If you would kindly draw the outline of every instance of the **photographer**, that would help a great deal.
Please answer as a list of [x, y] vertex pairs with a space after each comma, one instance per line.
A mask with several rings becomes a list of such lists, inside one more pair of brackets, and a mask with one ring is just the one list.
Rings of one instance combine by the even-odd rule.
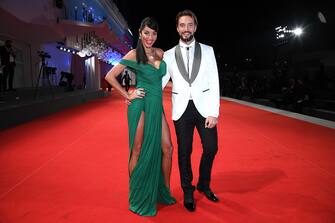
[[125, 89], [128, 93], [129, 87], [130, 89], [130, 84], [131, 80], [130, 76], [128, 72], [128, 70], [125, 70], [123, 75], [121, 79], [122, 84], [125, 88]]
[[[61, 86], [65, 87], [65, 91], [73, 91], [74, 89], [72, 84], [73, 78], [74, 80], [74, 75], [71, 73], [66, 72], [62, 71], [61, 73], [61, 77], [59, 82], [59, 86]], [[66, 79], [66, 81], [63, 80]]]
[[4, 45], [0, 47], [1, 64], [3, 71], [2, 77], [0, 85], [0, 89], [6, 91], [16, 91], [13, 87], [13, 83], [15, 68], [15, 59], [16, 55], [12, 47], [12, 41], [10, 40], [6, 40]]

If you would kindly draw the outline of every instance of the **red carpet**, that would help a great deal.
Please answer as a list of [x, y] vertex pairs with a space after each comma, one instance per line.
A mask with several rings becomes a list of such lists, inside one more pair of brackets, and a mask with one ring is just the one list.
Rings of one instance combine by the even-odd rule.
[[[0, 132], [0, 223], [70, 223], [145, 222], [182, 223], [186, 222], [199, 223], [209, 222], [246, 223], [286, 223], [290, 222], [317, 223], [335, 223], [335, 217], [335, 142], [335, 130], [334, 130], [227, 101], [221, 101], [221, 114], [219, 125], [219, 151], [213, 169], [212, 187], [222, 201], [215, 205], [196, 192], [197, 209], [195, 213], [189, 213], [183, 208], [177, 161], [177, 149], [174, 128], [171, 120], [170, 126], [175, 148], [174, 154], [171, 190], [179, 202], [174, 206], [160, 206], [157, 217], [140, 217], [128, 211], [128, 174], [127, 170], [128, 154], [128, 139], [125, 103], [114, 91], [110, 97], [98, 100]], [[193, 161], [195, 180], [198, 178], [197, 169], [201, 152], [200, 143], [197, 137], [194, 143]], [[170, 121], [171, 107], [169, 93], [164, 96], [166, 113]]]

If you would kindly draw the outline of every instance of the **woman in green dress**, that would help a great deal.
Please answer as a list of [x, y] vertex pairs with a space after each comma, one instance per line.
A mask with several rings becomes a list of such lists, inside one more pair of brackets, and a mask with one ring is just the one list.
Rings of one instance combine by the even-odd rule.
[[[166, 72], [166, 63], [162, 60], [164, 52], [161, 49], [152, 47], [157, 38], [158, 26], [157, 22], [151, 17], [147, 17], [142, 22], [139, 31], [139, 39], [137, 44], [137, 48], [132, 50], [125, 55], [119, 64], [115, 65], [107, 74], [105, 78], [121, 95], [129, 101], [128, 112], [129, 145], [130, 149], [129, 166], [129, 196], [130, 210], [142, 216], [152, 216], [156, 215], [156, 207], [157, 203], [172, 204], [176, 202], [170, 193], [170, 180], [172, 157], [172, 145], [169, 128], [164, 114], [162, 102], [162, 85], [161, 80]], [[134, 91], [126, 92], [115, 78], [127, 67], [136, 73], [136, 88]]]

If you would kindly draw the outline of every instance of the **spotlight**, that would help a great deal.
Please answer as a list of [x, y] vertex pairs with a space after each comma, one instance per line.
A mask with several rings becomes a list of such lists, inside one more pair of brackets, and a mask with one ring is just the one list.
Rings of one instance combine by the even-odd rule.
[[293, 30], [294, 35], [299, 36], [303, 33], [303, 32], [302, 28], [298, 27]]

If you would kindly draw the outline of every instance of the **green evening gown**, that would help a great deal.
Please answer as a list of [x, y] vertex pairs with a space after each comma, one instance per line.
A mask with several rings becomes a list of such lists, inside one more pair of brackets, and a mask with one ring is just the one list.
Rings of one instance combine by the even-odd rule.
[[135, 167], [130, 177], [129, 188], [129, 196], [130, 210], [142, 216], [152, 216], [156, 215], [156, 209], [157, 203], [172, 204], [176, 202], [170, 193], [169, 189], [165, 185], [162, 170], [162, 117], [163, 113], [162, 96], [162, 78], [166, 72], [166, 63], [162, 60], [158, 69], [150, 64], [140, 64], [135, 61], [123, 59], [119, 62], [136, 72], [136, 88], [143, 88], [146, 94], [144, 98], [133, 100], [128, 109], [128, 122], [129, 136], [130, 158], [138, 123], [142, 112], [144, 112], [144, 136], [140, 155]]

